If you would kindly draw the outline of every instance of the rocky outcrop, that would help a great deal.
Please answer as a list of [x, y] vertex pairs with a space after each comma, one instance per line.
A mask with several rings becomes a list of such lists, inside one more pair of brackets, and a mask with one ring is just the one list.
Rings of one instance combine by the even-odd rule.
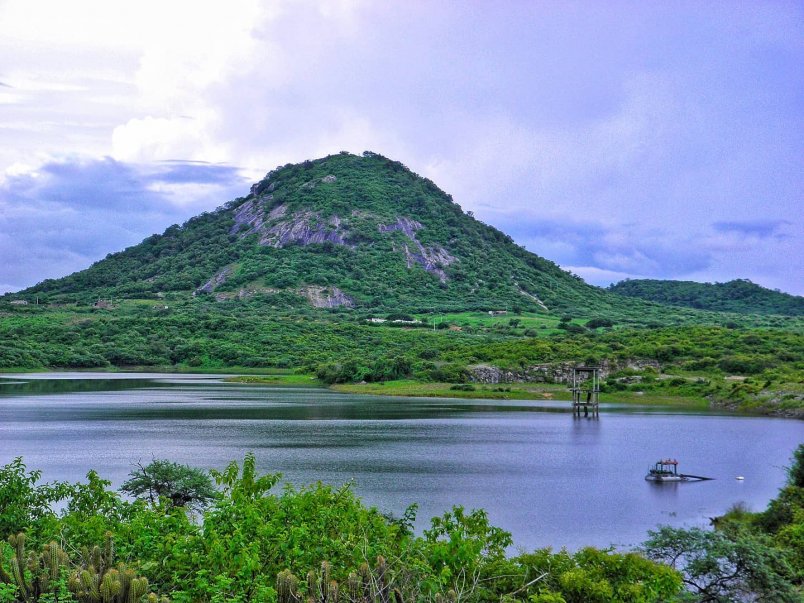
[[232, 267], [228, 266], [222, 269], [211, 278], [203, 285], [196, 289], [195, 293], [211, 293], [219, 286], [223, 284], [233, 272]]
[[[517, 370], [505, 369], [488, 365], [477, 365], [468, 367], [469, 379], [474, 382], [486, 384], [535, 382], [569, 384], [572, 380], [572, 369], [580, 364], [575, 362], [562, 362], [534, 365]], [[660, 369], [659, 363], [653, 360], [628, 359], [611, 361], [605, 360], [600, 363], [600, 379], [605, 380], [610, 375], [615, 372], [628, 369], [635, 370], [642, 370], [646, 368]]]
[[243, 203], [234, 210], [233, 215], [234, 223], [230, 230], [230, 234], [238, 234], [241, 238], [258, 231], [262, 226], [264, 222], [264, 209], [261, 200], [256, 199], [252, 199]]
[[350, 308], [354, 307], [354, 299], [347, 295], [337, 287], [309, 286], [300, 289], [299, 293], [307, 298], [314, 307], [319, 308], [329, 308], [346, 307]]
[[549, 312], [549, 308], [536, 296], [526, 291], [520, 286], [516, 282], [515, 284], [517, 287], [520, 294], [526, 297], [535, 302], [545, 310]]
[[413, 248], [405, 243], [402, 250], [405, 256], [407, 266], [410, 270], [416, 263], [428, 272], [437, 275], [442, 283], [448, 280], [443, 268], [457, 260], [442, 247], [438, 246], [426, 247], [421, 244], [416, 237], [416, 232], [423, 227], [421, 223], [406, 217], [399, 217], [396, 222], [388, 225], [379, 225], [379, 232], [385, 233], [400, 231], [413, 243]]
[[335, 216], [323, 222], [315, 212], [298, 212], [289, 218], [281, 220], [270, 226], [264, 226], [259, 240], [260, 244], [280, 248], [293, 244], [305, 245], [328, 242], [337, 245], [347, 245], [346, 238], [348, 234], [342, 226], [339, 218]]
[[318, 213], [309, 211], [297, 212], [287, 217], [287, 207], [283, 204], [274, 207], [266, 214], [266, 204], [273, 200], [273, 196], [269, 194], [261, 198], [250, 199], [235, 209], [233, 215], [234, 223], [229, 234], [238, 234], [241, 238], [254, 234], [259, 235], [259, 244], [279, 248], [294, 244], [305, 245], [328, 242], [337, 245], [347, 245], [348, 233], [337, 216], [333, 216], [328, 220], [322, 221]]
[[[312, 211], [301, 211], [288, 215], [287, 207], [283, 204], [272, 208], [266, 215], [266, 206], [274, 199], [271, 193], [248, 200], [235, 209], [233, 215], [234, 223], [230, 232], [241, 237], [257, 234], [260, 245], [282, 248], [292, 244], [303, 245], [328, 243], [341, 246], [354, 247], [349, 241], [349, 231], [339, 216], [335, 215], [326, 220], [321, 219], [320, 214]], [[418, 265], [428, 272], [437, 276], [442, 283], [448, 279], [444, 269], [457, 259], [441, 246], [425, 246], [417, 239], [416, 232], [422, 228], [422, 224], [408, 217], [398, 217], [395, 223], [378, 225], [380, 233], [401, 232], [409, 241], [395, 249], [403, 254], [408, 268]], [[314, 187], [317, 183], [331, 184], [337, 180], [335, 176], [329, 175], [320, 180], [307, 183]], [[370, 219], [372, 214], [358, 214], [353, 211], [352, 218]]]

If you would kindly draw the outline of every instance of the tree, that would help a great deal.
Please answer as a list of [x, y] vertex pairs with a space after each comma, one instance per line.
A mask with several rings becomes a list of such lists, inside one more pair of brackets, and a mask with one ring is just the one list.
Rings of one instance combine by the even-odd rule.
[[715, 603], [758, 599], [765, 601], [792, 602], [800, 600], [794, 587], [787, 577], [793, 573], [786, 560], [779, 550], [772, 548], [762, 537], [744, 530], [735, 530], [728, 534], [717, 531], [708, 531], [697, 528], [679, 529], [663, 526], [657, 531], [649, 531], [650, 538], [644, 543], [644, 554], [650, 559], [665, 563], [681, 572], [684, 583], [689, 591], [695, 595], [695, 601]]
[[138, 498], [157, 504], [161, 498], [167, 499], [172, 507], [203, 507], [218, 496], [217, 492], [213, 486], [211, 478], [206, 471], [166, 460], [157, 459], [144, 467], [140, 464], [129, 474], [130, 478], [119, 488], [124, 492]]
[[17, 456], [11, 463], [0, 467], [0, 539], [30, 528], [48, 517], [55, 517], [50, 505], [71, 496], [72, 487], [63, 481], [36, 485], [41, 476], [41, 471], [36, 470], [28, 472], [22, 458]]

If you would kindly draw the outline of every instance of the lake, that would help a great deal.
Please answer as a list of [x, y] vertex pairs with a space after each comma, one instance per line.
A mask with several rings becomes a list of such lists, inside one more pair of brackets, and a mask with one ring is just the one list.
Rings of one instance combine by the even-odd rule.
[[[280, 388], [224, 383], [220, 376], [104, 373], [51, 373], [47, 374], [4, 375], [0, 381], [0, 465], [22, 455], [29, 469], [43, 469], [43, 480], [79, 481], [92, 467], [118, 487], [137, 461], [165, 458], [199, 467], [219, 469], [253, 451], [262, 472], [283, 472], [284, 479], [298, 485], [321, 481], [337, 485], [350, 481], [366, 503], [399, 516], [410, 503], [419, 503], [418, 529], [455, 504], [486, 509], [493, 523], [513, 533], [515, 546], [530, 549], [543, 546], [577, 548], [584, 545], [630, 547], [646, 539], [646, 531], [660, 524], [700, 527], [738, 501], [761, 511], [786, 479], [784, 470], [795, 447], [804, 440], [804, 424], [795, 420], [728, 416], [628, 405], [602, 404], [599, 419], [574, 418], [567, 402], [432, 399], [345, 395], [314, 388]], [[681, 472], [714, 477], [714, 481], [657, 485], [643, 480], [648, 467], [661, 457], [678, 458]]]

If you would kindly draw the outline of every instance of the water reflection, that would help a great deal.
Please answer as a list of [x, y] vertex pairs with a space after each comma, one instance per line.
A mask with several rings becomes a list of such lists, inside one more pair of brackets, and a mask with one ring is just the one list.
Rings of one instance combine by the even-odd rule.
[[[354, 479], [358, 493], [369, 503], [398, 514], [413, 501], [420, 504], [419, 527], [454, 504], [487, 509], [493, 522], [513, 532], [517, 544], [525, 547], [636, 544], [657, 524], [703, 525], [739, 500], [758, 510], [766, 504], [784, 479], [783, 467], [801, 438], [801, 424], [794, 421], [667, 413], [602, 406], [600, 418], [574, 418], [566, 402], [502, 400], [457, 400], [349, 396], [318, 389], [286, 389], [224, 383], [216, 376], [155, 375], [148, 378], [104, 374], [66, 378], [11, 376], [0, 387], [0, 463], [22, 454], [30, 468], [42, 468], [45, 479], [79, 480], [92, 467], [119, 486], [138, 459], [167, 458], [198, 466], [219, 468], [253, 450], [261, 471], [282, 471], [288, 481], [299, 484], [320, 480], [337, 485]], [[648, 466], [667, 454], [679, 458], [693, 471], [719, 478], [712, 482], [655, 485], [643, 479]], [[734, 475], [745, 475], [745, 482], [735, 482]]]

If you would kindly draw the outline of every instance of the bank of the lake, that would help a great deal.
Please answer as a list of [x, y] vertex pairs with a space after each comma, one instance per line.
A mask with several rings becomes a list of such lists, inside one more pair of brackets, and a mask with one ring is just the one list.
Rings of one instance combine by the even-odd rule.
[[[0, 376], [16, 374], [43, 375], [73, 374], [146, 375], [160, 374], [220, 376], [228, 382], [250, 385], [268, 385], [276, 387], [305, 387], [326, 388], [340, 393], [402, 397], [429, 397], [454, 399], [529, 400], [547, 400], [570, 401], [571, 395], [566, 385], [551, 383], [504, 383], [496, 384], [466, 383], [462, 384], [404, 379], [372, 382], [325, 384], [314, 375], [290, 368], [212, 367], [159, 366], [153, 367], [137, 366], [133, 367], [106, 367], [99, 369], [53, 371], [49, 369], [0, 369]], [[800, 383], [794, 391], [778, 392], [777, 399], [770, 404], [743, 399], [734, 400], [717, 396], [690, 395], [678, 392], [676, 388], [614, 391], [600, 393], [600, 402], [687, 409], [692, 411], [709, 409], [721, 413], [749, 416], [773, 416], [785, 418], [804, 419], [803, 393]], [[739, 388], [743, 384], [743, 378], [716, 377]], [[712, 376], [688, 375], [686, 380], [712, 379]], [[664, 376], [663, 380], [670, 381], [673, 376]]]
[[[541, 383], [479, 384], [459, 384], [440, 382], [425, 382], [413, 380], [394, 380], [382, 382], [333, 384], [328, 386], [332, 391], [351, 394], [383, 396], [507, 400], [548, 400], [567, 401], [571, 400], [571, 394], [566, 385]], [[625, 391], [614, 393], [600, 393], [600, 401], [604, 403], [632, 404], [642, 406], [666, 406], [672, 408], [684, 408], [692, 410], [703, 410], [709, 408], [709, 402], [703, 397]], [[301, 385], [327, 387], [313, 376], [294, 374], [290, 375], [239, 375], [227, 377], [226, 382], [280, 386], [297, 386]]]

